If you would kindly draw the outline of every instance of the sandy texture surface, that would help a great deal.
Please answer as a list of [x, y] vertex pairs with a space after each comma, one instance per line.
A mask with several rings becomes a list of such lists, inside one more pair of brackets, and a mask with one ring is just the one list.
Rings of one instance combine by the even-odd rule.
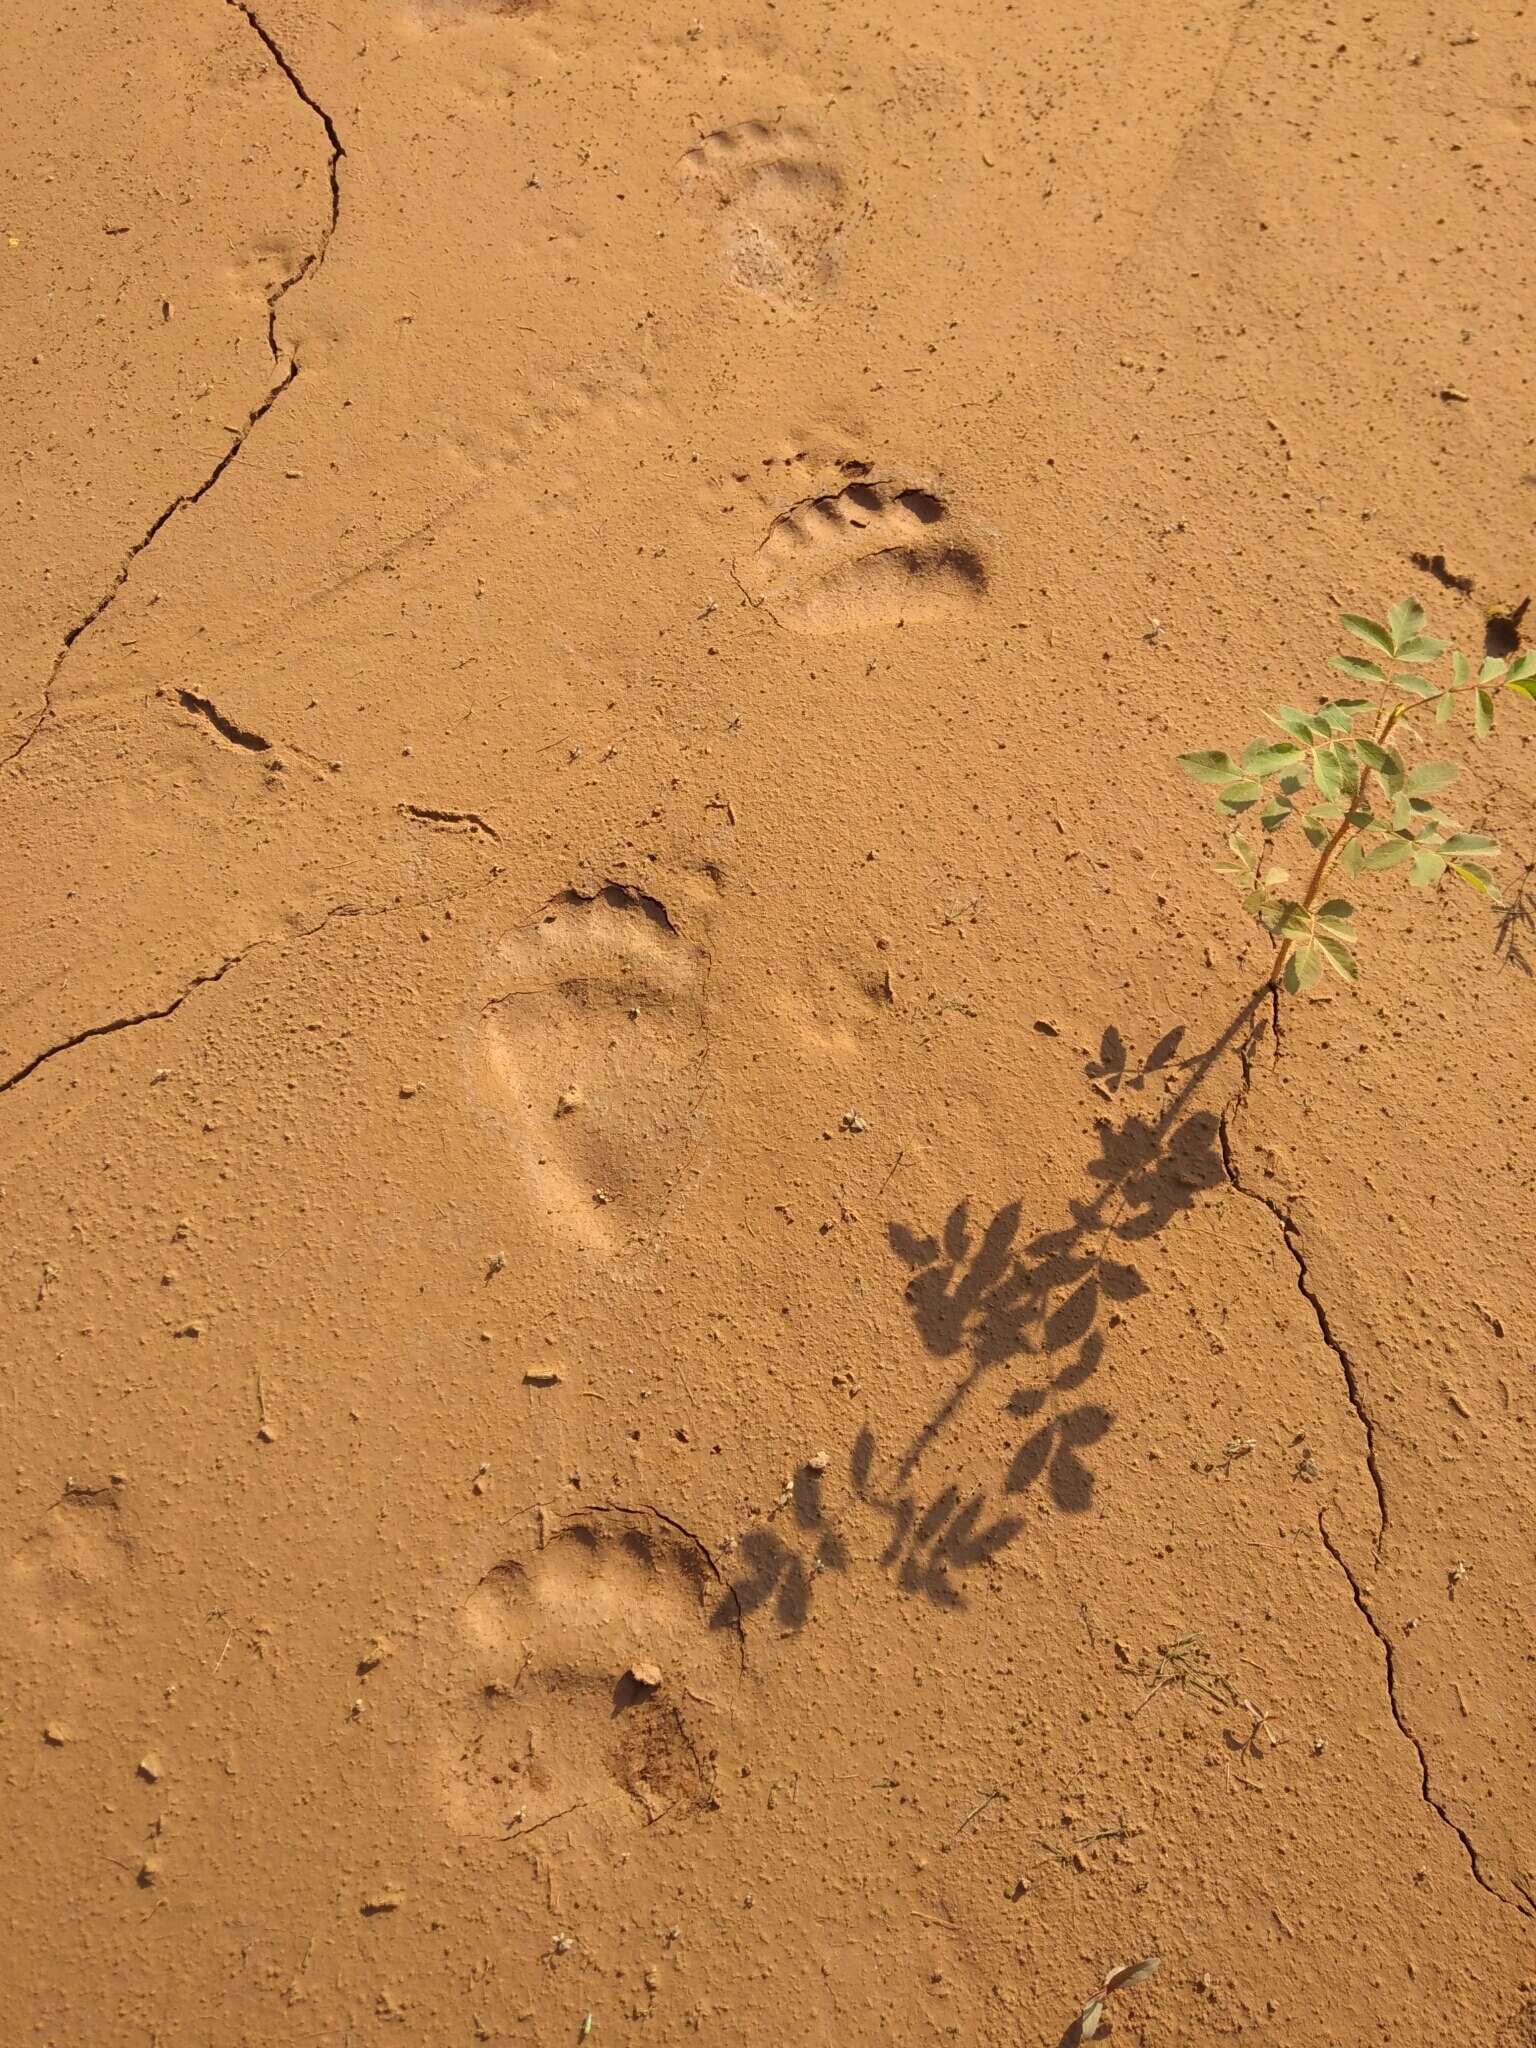
[[1529, 2044], [1536, 2036], [1532, 986], [1520, 875], [1536, 857], [1536, 722], [1511, 715], [1475, 763], [1477, 814], [1510, 848], [1502, 928], [1469, 896], [1369, 885], [1362, 986], [1297, 1004], [1245, 1062], [1240, 1020], [1267, 953], [1210, 864], [1218, 829], [1171, 759], [1325, 690], [1334, 614], [1414, 591], [1463, 646], [1529, 591], [1536, 498], [1531, 349], [1536, 53], [1528, 7], [1072, 0], [872, 9], [553, 0], [44, 0], [11, 24], [3, 238], [9, 621], [1, 686], [6, 1459], [0, 1558], [7, 1906], [0, 2039], [45, 2048], [504, 2042], [826, 2044], [1056, 2044], [1110, 1967], [1162, 1956], [1110, 2009], [1123, 2042]]

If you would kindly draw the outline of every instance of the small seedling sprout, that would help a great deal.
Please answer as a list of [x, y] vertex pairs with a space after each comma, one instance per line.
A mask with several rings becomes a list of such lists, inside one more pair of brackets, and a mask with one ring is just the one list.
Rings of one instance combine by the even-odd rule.
[[[1463, 653], [1450, 652], [1449, 680], [1434, 681], [1426, 672], [1448, 654], [1445, 644], [1425, 633], [1425, 612], [1407, 598], [1389, 609], [1386, 621], [1342, 613], [1341, 626], [1371, 653], [1335, 656], [1331, 665], [1372, 695], [1331, 698], [1310, 712], [1283, 705], [1265, 715], [1274, 732], [1251, 740], [1237, 758], [1213, 749], [1179, 756], [1186, 773], [1211, 788], [1219, 808], [1229, 818], [1255, 810], [1265, 843], [1258, 848], [1238, 829], [1229, 837], [1230, 858], [1219, 870], [1238, 881], [1246, 907], [1276, 941], [1267, 986], [1295, 995], [1313, 986], [1326, 968], [1348, 982], [1358, 978], [1353, 903], [1328, 892], [1329, 881], [1403, 868], [1411, 886], [1425, 888], [1450, 874], [1499, 906], [1489, 863], [1499, 857], [1498, 844], [1485, 832], [1463, 829], [1439, 807], [1438, 798], [1461, 771], [1453, 760], [1407, 760], [1408, 748], [1422, 742], [1425, 723], [1447, 726], [1470, 710], [1473, 737], [1480, 742], [1493, 731], [1498, 695], [1507, 691], [1536, 700], [1536, 650], [1485, 659], [1475, 675]], [[1268, 865], [1270, 845], [1294, 818], [1315, 856], [1299, 893], [1285, 868]]]
[[1098, 1991], [1091, 1997], [1070, 2027], [1060, 2048], [1080, 2048], [1080, 2044], [1096, 2038], [1103, 2020], [1106, 2001], [1118, 1991], [1134, 1986], [1153, 1977], [1161, 1967], [1160, 1958], [1153, 1956], [1132, 1964], [1121, 1966], [1108, 1972]]

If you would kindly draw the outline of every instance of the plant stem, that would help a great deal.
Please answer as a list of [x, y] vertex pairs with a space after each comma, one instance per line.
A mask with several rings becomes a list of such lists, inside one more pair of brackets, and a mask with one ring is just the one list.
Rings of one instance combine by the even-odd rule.
[[[1352, 824], [1350, 814], [1361, 808], [1374, 771], [1367, 765], [1363, 769], [1355, 795], [1347, 801], [1346, 814], [1321, 850], [1301, 903], [1302, 912], [1309, 913], [1315, 909], [1330, 871], [1350, 838], [1357, 836], [1365, 827]], [[1278, 990], [1295, 942], [1287, 937], [1279, 944], [1265, 988]], [[1389, 707], [1372, 739], [1377, 746], [1383, 745], [1409, 708], [1405, 703]], [[1391, 681], [1391, 666], [1389, 662], [1387, 680]]]

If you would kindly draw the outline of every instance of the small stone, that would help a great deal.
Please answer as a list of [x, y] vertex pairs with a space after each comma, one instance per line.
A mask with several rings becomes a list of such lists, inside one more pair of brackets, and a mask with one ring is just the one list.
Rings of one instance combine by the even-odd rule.
[[830, 1462], [829, 1454], [824, 1451], [818, 1451], [807, 1460], [807, 1470], [818, 1474], [823, 1473], [829, 1468]]
[[393, 1651], [393, 1645], [388, 1639], [381, 1636], [376, 1636], [371, 1639], [367, 1648], [358, 1661], [356, 1668], [358, 1675], [365, 1675], [376, 1669]]
[[662, 1670], [654, 1663], [644, 1662], [630, 1665], [627, 1675], [636, 1685], [647, 1691], [654, 1691], [660, 1688], [663, 1682]]
[[402, 1084], [399, 1089], [399, 1099], [404, 1100], [412, 1099], [419, 1093], [419, 1084], [413, 1083], [409, 1084]]
[[402, 1888], [391, 1887], [371, 1895], [363, 1901], [360, 1910], [363, 1916], [368, 1917], [395, 1912], [405, 1903], [406, 1893]]
[[156, 1858], [146, 1857], [141, 1863], [136, 1879], [139, 1886], [146, 1889], [154, 1887], [158, 1883], [161, 1866]]
[[857, 1134], [861, 1134], [867, 1131], [869, 1127], [866, 1121], [857, 1111], [850, 1110], [843, 1113], [840, 1122], [841, 1128], [845, 1131]]
[[198, 1340], [202, 1334], [202, 1326], [194, 1321], [177, 1328], [172, 1335], [178, 1339]]
[[137, 1776], [149, 1783], [158, 1783], [163, 1773], [163, 1768], [159, 1759], [152, 1755], [142, 1758], [137, 1766]]
[[61, 1725], [56, 1723], [49, 1723], [42, 1730], [42, 1740], [49, 1747], [62, 1747], [70, 1739], [68, 1731]]
[[526, 1369], [523, 1378], [526, 1385], [546, 1387], [561, 1383], [562, 1375], [557, 1367], [531, 1367]]
[[258, 1428], [257, 1435], [259, 1441], [269, 1444], [276, 1440], [277, 1432], [275, 1426], [263, 1422]]
[[557, 1117], [570, 1115], [582, 1106], [583, 1099], [579, 1090], [574, 1087], [569, 1087], [562, 1091], [557, 1099], [554, 1112]]

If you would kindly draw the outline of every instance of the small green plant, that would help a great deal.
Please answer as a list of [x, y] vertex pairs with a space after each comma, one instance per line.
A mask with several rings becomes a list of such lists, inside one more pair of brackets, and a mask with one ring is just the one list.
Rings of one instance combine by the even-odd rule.
[[[1220, 810], [1231, 818], [1255, 809], [1267, 844], [1259, 849], [1238, 829], [1228, 838], [1232, 858], [1219, 869], [1238, 880], [1246, 907], [1274, 937], [1276, 948], [1267, 986], [1299, 994], [1316, 982], [1325, 966], [1349, 982], [1357, 978], [1354, 905], [1328, 892], [1329, 881], [1403, 868], [1412, 887], [1430, 886], [1449, 873], [1498, 905], [1489, 863], [1500, 854], [1495, 841], [1483, 832], [1464, 830], [1439, 807], [1438, 798], [1460, 772], [1455, 761], [1404, 757], [1423, 741], [1423, 725], [1446, 726], [1469, 708], [1476, 740], [1493, 730], [1497, 697], [1505, 689], [1536, 700], [1536, 651], [1483, 661], [1475, 677], [1464, 654], [1450, 653], [1448, 682], [1425, 673], [1448, 653], [1445, 644], [1425, 634], [1425, 613], [1416, 601], [1406, 600], [1390, 608], [1386, 622], [1342, 613], [1341, 626], [1372, 652], [1335, 656], [1331, 666], [1374, 694], [1331, 698], [1309, 712], [1282, 705], [1266, 715], [1275, 732], [1251, 740], [1236, 760], [1222, 751], [1199, 751], [1178, 757], [1192, 778], [1211, 787]], [[1268, 844], [1295, 818], [1316, 857], [1299, 895], [1285, 869], [1268, 865]]]

